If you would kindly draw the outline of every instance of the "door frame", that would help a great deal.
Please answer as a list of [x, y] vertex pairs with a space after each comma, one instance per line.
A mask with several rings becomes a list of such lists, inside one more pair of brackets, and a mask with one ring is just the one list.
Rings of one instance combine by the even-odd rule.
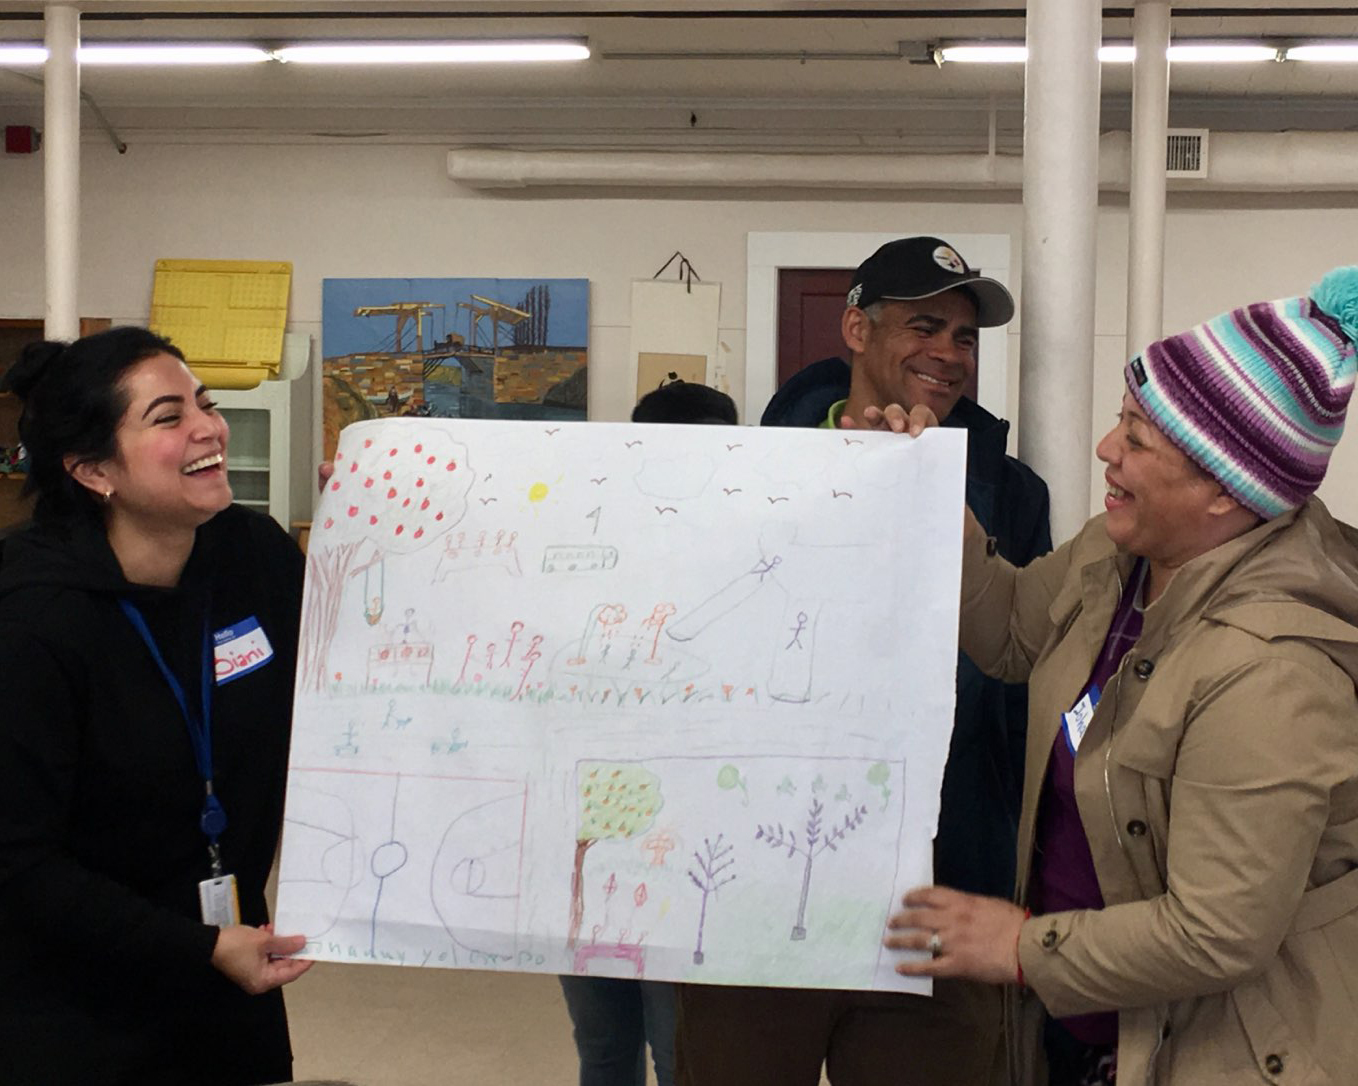
[[[900, 237], [931, 233], [927, 228], [889, 232], [752, 232], [747, 235], [746, 365], [743, 419], [755, 424], [777, 388], [777, 356], [778, 273], [781, 268], [855, 268], [880, 245]], [[1008, 326], [980, 330], [978, 397], [980, 404], [998, 417], [1008, 416], [1009, 364]], [[1007, 234], [951, 234], [947, 238], [965, 257], [970, 265], [1010, 287], [1011, 237]]]

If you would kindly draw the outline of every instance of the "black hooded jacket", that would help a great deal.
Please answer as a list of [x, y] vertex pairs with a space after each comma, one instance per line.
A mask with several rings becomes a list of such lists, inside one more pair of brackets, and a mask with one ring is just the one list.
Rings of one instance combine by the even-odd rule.
[[196, 885], [210, 874], [206, 842], [198, 823], [204, 792], [184, 716], [148, 649], [117, 602], [124, 597], [138, 608], [191, 705], [200, 705], [204, 619], [211, 634], [256, 617], [274, 653], [267, 662], [212, 689], [214, 780], [229, 822], [220, 843], [225, 869], [237, 877], [243, 923], [266, 923], [264, 892], [281, 825], [304, 560], [288, 536], [270, 519], [233, 505], [201, 527], [179, 585], [171, 590], [130, 585], [98, 526], [28, 527], [0, 543], [0, 938], [0, 1081], [10, 1086], [32, 1083], [255, 1083], [289, 1078], [291, 1060], [280, 992], [251, 998], [210, 965], [218, 929], [202, 924]]
[[[959, 651], [954, 729], [942, 786], [939, 828], [935, 843], [935, 881], [970, 892], [1010, 898], [1013, 892], [1017, 821], [1022, 792], [1027, 705], [1026, 686], [1008, 686], [985, 676]], [[1009, 425], [967, 398], [962, 398], [942, 425], [966, 430], [968, 450], [966, 502], [1007, 560], [1021, 566], [1051, 549], [1047, 486], [1034, 471], [1006, 454]], [[815, 427], [824, 422], [831, 406], [849, 395], [850, 367], [844, 360], [829, 357], [805, 368], [780, 387], [761, 417], [761, 425]]]

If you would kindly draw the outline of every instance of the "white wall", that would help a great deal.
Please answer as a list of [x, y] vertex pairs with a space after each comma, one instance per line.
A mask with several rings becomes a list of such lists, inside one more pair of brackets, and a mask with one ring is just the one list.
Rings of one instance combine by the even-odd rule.
[[[289, 260], [295, 265], [290, 327], [320, 336], [321, 278], [384, 276], [579, 276], [591, 280], [590, 415], [598, 419], [624, 419], [632, 406], [635, 376], [628, 355], [630, 282], [650, 276], [676, 248], [683, 250], [705, 281], [722, 284], [721, 337], [733, 397], [743, 399], [746, 235], [750, 231], [833, 230], [1009, 234], [1014, 240], [1012, 267], [1021, 267], [1021, 208], [1008, 197], [991, 202], [915, 202], [874, 199], [666, 198], [609, 195], [488, 196], [461, 189], [447, 178], [442, 146], [136, 144], [119, 157], [103, 142], [87, 141], [82, 157], [82, 313], [138, 323], [147, 320], [153, 261], [163, 257]], [[1358, 209], [1298, 210], [1217, 209], [1172, 211], [1168, 224], [1165, 328], [1173, 331], [1244, 302], [1303, 291], [1331, 266], [1358, 261]], [[2, 156], [0, 165], [0, 316], [34, 316], [43, 313], [41, 157]], [[1096, 438], [1107, 428], [1120, 395], [1125, 317], [1126, 211], [1111, 206], [1100, 213], [1095, 394]], [[1358, 522], [1358, 437], [1342, 444], [1323, 492], [1338, 514]], [[1017, 339], [1010, 349], [1011, 417], [1017, 417]], [[1095, 470], [1091, 508], [1101, 507], [1102, 472]]]

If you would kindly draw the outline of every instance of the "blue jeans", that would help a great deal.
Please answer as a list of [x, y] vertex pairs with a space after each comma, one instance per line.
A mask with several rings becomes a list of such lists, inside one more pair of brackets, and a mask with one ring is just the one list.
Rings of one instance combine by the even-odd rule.
[[645, 1048], [649, 1041], [658, 1086], [674, 1086], [675, 986], [671, 983], [570, 975], [562, 975], [560, 979], [580, 1061], [580, 1086], [645, 1086]]

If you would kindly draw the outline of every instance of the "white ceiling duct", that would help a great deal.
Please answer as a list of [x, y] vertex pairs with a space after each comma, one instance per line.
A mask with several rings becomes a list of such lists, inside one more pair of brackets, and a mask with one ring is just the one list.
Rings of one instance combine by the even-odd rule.
[[[1022, 157], [1010, 155], [966, 154], [771, 154], [698, 152], [527, 151], [468, 148], [448, 152], [447, 173], [454, 180], [478, 189], [549, 187], [760, 188], [863, 190], [959, 189], [964, 190], [1017, 190], [1022, 184]], [[1171, 188], [1210, 191], [1358, 191], [1358, 132], [1212, 133], [1211, 166], [1205, 178], [1169, 182]], [[1130, 138], [1127, 132], [1110, 132], [1100, 138], [1100, 189], [1125, 191], [1129, 185]]]

